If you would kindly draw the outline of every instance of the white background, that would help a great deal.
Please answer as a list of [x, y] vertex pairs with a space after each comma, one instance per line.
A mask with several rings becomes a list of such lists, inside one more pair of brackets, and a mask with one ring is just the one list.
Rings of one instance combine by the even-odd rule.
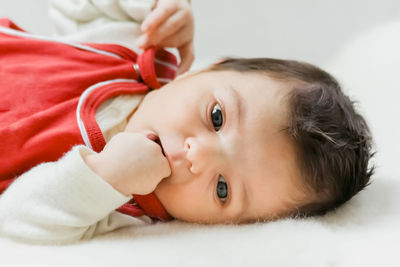
[[[271, 57], [299, 59], [319, 65], [326, 63], [338, 50], [345, 42], [361, 32], [389, 21], [400, 16], [400, 1], [394, 0], [283, 0], [276, 1], [265, 0], [192, 0], [192, 4], [196, 22], [195, 46], [196, 52], [196, 66], [203, 65], [224, 56]], [[25, 29], [34, 33], [51, 34], [51, 24], [48, 19], [47, 12], [47, 0], [0, 0], [0, 16], [11, 18]]]

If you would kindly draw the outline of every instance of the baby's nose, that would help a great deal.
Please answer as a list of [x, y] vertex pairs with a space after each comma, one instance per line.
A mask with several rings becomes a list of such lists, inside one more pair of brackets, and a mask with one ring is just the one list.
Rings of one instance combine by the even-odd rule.
[[186, 139], [184, 145], [187, 160], [190, 162], [190, 171], [195, 174], [198, 174], [207, 171], [213, 171], [218, 164], [219, 157], [218, 156], [218, 150], [215, 144], [211, 140], [207, 139], [203, 139], [191, 137]]

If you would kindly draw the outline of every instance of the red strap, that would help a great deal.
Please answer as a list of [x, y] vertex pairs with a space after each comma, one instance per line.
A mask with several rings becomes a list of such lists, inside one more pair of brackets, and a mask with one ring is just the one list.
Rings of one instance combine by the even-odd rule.
[[131, 200], [123, 205], [119, 208], [116, 210], [119, 212], [127, 215], [136, 217], [138, 216], [147, 215], [144, 210], [137, 206], [137, 205], [133, 198]]
[[133, 198], [127, 203], [126, 203], [119, 208], [118, 207], [117, 211], [127, 215], [134, 216], [138, 216], [147, 215], [153, 219], [157, 219], [161, 221], [168, 221], [173, 219], [166, 211], [154, 193], [151, 193], [146, 195], [133, 195]]
[[159, 200], [154, 193], [151, 193], [147, 195], [134, 195], [134, 199], [139, 206], [145, 211], [148, 216], [158, 219], [162, 221], [168, 221], [172, 219], [172, 218], [166, 211]]
[[95, 115], [98, 107], [106, 100], [119, 95], [130, 94], [140, 94], [144, 93], [148, 91], [148, 87], [143, 84], [139, 83], [118, 82], [104, 85], [94, 90], [87, 96], [86, 101], [82, 105], [80, 112], [82, 118], [84, 118], [84, 125], [86, 130], [88, 134], [89, 140], [92, 146], [92, 149], [96, 152], [102, 151], [106, 143], [106, 142], [99, 126], [95, 118]]
[[146, 50], [141, 54], [140, 54], [137, 61], [141, 77], [144, 83], [153, 89], [158, 89], [167, 82], [161, 82], [156, 78], [160, 78], [164, 80], [174, 80], [177, 68], [177, 62], [176, 57], [172, 54], [162, 49], [153, 48]]

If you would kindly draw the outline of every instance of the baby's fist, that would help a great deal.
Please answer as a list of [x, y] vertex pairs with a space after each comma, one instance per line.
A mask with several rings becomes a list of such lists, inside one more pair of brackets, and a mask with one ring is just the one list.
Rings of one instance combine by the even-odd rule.
[[170, 175], [171, 171], [167, 160], [162, 153], [161, 147], [155, 142], [147, 138], [145, 134], [137, 133], [131, 133], [123, 132], [115, 135], [106, 145], [102, 152], [90, 154], [84, 159], [89, 167], [117, 190], [126, 195], [138, 194], [141, 195], [151, 193], [162, 179]]

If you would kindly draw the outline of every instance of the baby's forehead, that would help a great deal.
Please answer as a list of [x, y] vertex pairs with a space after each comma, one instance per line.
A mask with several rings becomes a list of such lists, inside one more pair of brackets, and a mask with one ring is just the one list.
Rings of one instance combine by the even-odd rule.
[[284, 133], [275, 133], [268, 135], [258, 135], [259, 139], [250, 140], [243, 133], [241, 141], [247, 142], [240, 148], [241, 157], [232, 168], [234, 173], [238, 174], [239, 179], [243, 179], [243, 182], [248, 191], [249, 204], [248, 211], [239, 219], [244, 221], [258, 219], [268, 219], [290, 213], [295, 211], [297, 206], [301, 204], [304, 197], [301, 190], [302, 186], [301, 174], [298, 165], [293, 145]]
[[238, 90], [243, 91], [244, 89], [243, 95], [245, 95], [251, 90], [257, 90], [257, 93], [260, 98], [266, 100], [271, 98], [275, 100], [284, 100], [295, 88], [303, 86], [303, 82], [295, 79], [284, 77], [282, 75], [270, 72], [260, 71], [254, 71], [240, 72], [231, 70], [229, 71], [212, 71], [212, 74], [219, 78], [219, 82], [228, 84], [234, 88]]

